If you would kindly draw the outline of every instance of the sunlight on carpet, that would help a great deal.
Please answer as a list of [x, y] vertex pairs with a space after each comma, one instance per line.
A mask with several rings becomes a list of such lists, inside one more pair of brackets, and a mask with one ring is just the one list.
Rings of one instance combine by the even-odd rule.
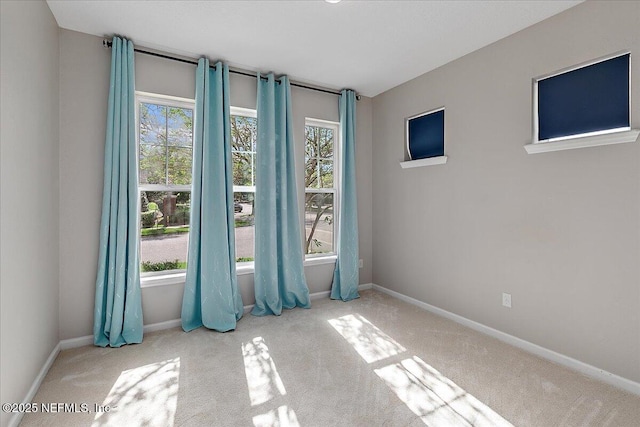
[[[513, 426], [498, 414], [429, 365], [416, 356], [402, 360], [374, 371], [413, 413], [419, 416], [426, 425], [479, 426]], [[373, 363], [403, 353], [406, 349], [358, 313], [329, 320], [334, 329], [347, 340], [367, 363]]]
[[290, 408], [285, 405], [279, 407], [264, 414], [253, 417], [253, 422], [255, 427], [300, 427], [295, 412]]
[[513, 426], [498, 414], [432, 367], [414, 355], [413, 358], [375, 370], [376, 374], [383, 379], [399, 398], [427, 425], [485, 426]]
[[179, 386], [180, 357], [127, 370], [122, 372], [102, 404], [111, 408], [108, 412], [98, 412], [95, 417], [92, 426], [117, 425], [173, 426], [177, 405], [177, 398]]
[[268, 401], [277, 396], [286, 395], [286, 391], [283, 383], [269, 354], [269, 350], [262, 337], [256, 337], [250, 342], [242, 344], [242, 348], [246, 375], [251, 404], [253, 406], [259, 405]]
[[334, 319], [328, 321], [335, 330], [347, 340], [367, 363], [372, 363], [404, 352], [406, 349], [359, 314], [353, 314]]

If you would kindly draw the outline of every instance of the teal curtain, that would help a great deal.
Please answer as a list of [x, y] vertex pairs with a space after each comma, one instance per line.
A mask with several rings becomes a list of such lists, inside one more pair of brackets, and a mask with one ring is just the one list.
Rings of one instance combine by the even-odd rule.
[[99, 253], [94, 315], [94, 345], [117, 347], [127, 344], [143, 342], [143, 327], [139, 267], [138, 181], [137, 166], [137, 153], [135, 135], [134, 62], [133, 43], [114, 36], [112, 48], [111, 70], [105, 148], [103, 195]]
[[258, 75], [257, 102], [257, 149], [255, 219], [255, 265], [254, 280], [256, 301], [252, 314], [259, 316], [271, 314], [280, 315], [283, 308], [289, 309], [296, 306], [310, 308], [309, 292], [304, 274], [303, 263], [302, 241], [300, 235], [294, 159], [294, 142], [292, 126], [292, 112], [289, 80], [285, 75], [276, 81], [272, 73], [265, 77]]
[[354, 92], [350, 90], [343, 90], [340, 97], [341, 148], [340, 157], [342, 176], [340, 191], [340, 215], [338, 229], [337, 258], [330, 298], [346, 301], [359, 298], [358, 288], [359, 282], [359, 251], [357, 210], [356, 177], [355, 169], [356, 165], [355, 151], [356, 133], [356, 97]]
[[195, 100], [192, 185], [190, 227], [186, 277], [181, 318], [183, 330], [189, 331], [202, 326], [222, 332], [235, 329], [237, 321], [243, 316], [243, 304], [238, 290], [236, 271], [231, 146], [228, 66], [218, 61], [214, 69], [210, 68], [208, 59], [200, 58], [196, 72], [196, 96]]

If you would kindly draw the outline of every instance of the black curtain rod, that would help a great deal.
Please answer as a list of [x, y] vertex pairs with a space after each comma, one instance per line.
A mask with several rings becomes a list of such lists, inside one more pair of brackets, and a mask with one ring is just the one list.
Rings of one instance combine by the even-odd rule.
[[[134, 52], [170, 60], [178, 62], [192, 64], [197, 66], [198, 62], [196, 61], [185, 59], [154, 52], [148, 51], [134, 47]], [[341, 95], [341, 93], [325, 89], [305, 85], [290, 81], [290, 85], [293, 86], [315, 91], [336, 95]], [[257, 78], [257, 75], [249, 72], [230, 69], [229, 72], [250, 77]], [[103, 47], [108, 48], [112, 48], [112, 41], [103, 38]], [[269, 80], [265, 77], [261, 76], [261, 80]], [[356, 99], [360, 101], [360, 95], [356, 95]], [[215, 69], [215, 65], [210, 65], [210, 68]]]

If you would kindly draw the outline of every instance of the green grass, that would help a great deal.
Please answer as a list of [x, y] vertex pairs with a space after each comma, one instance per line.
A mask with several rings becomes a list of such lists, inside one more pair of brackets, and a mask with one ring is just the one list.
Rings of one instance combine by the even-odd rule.
[[173, 226], [167, 227], [161, 226], [150, 228], [141, 228], [141, 236], [151, 236], [169, 234], [189, 233], [189, 225], [183, 226]]
[[[179, 226], [172, 226], [166, 227], [162, 225], [158, 225], [157, 227], [143, 228], [141, 230], [141, 236], [152, 236], [168, 234], [185, 233], [189, 233], [189, 225]], [[235, 227], [245, 227], [254, 225], [252, 219], [248, 218], [239, 218], [235, 220]]]
[[246, 218], [239, 218], [235, 220], [235, 227], [244, 227], [253, 225], [253, 221], [249, 218], [245, 219]]
[[176, 258], [173, 262], [168, 260], [159, 262], [142, 261], [141, 266], [141, 272], [155, 272], [169, 270], [185, 270], [187, 265], [186, 261], [180, 261]]
[[[186, 270], [187, 265], [186, 261], [180, 261], [176, 259], [172, 261], [168, 260], [157, 262], [142, 261], [141, 266], [141, 272], [156, 272], [170, 270]], [[249, 262], [254, 261], [254, 257], [238, 257], [235, 262]]]

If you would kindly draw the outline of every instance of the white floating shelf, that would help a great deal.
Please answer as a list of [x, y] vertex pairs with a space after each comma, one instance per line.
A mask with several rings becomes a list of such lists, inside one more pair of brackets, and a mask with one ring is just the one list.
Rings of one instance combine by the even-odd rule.
[[580, 137], [558, 141], [544, 142], [533, 142], [524, 146], [528, 154], [533, 154], [556, 151], [607, 145], [635, 142], [640, 134], [640, 130], [636, 129], [632, 129], [626, 131], [607, 134]]
[[430, 166], [444, 164], [447, 162], [447, 156], [437, 156], [439, 157], [434, 157], [422, 159], [403, 161], [400, 162], [400, 166], [404, 169], [409, 168], [421, 167], [426, 166]]

